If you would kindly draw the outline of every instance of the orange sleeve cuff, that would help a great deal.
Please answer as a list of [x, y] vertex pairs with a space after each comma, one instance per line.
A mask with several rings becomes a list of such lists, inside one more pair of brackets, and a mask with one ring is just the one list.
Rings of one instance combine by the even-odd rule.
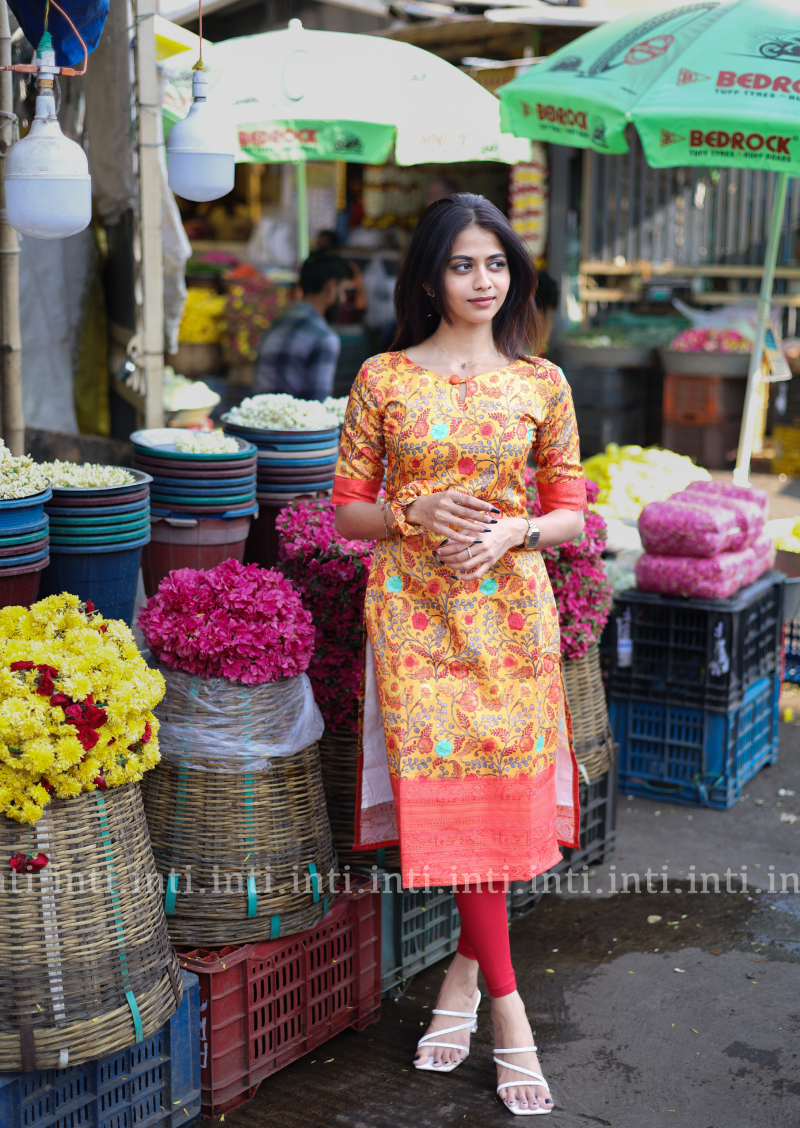
[[344, 505], [359, 501], [363, 501], [374, 504], [378, 497], [383, 480], [382, 465], [380, 477], [367, 480], [349, 478], [336, 474], [334, 478], [334, 484], [332, 496], [333, 505]]
[[585, 509], [588, 505], [584, 478], [579, 480], [564, 480], [553, 483], [537, 483], [538, 498], [543, 513], [547, 513], [556, 509], [579, 510]]

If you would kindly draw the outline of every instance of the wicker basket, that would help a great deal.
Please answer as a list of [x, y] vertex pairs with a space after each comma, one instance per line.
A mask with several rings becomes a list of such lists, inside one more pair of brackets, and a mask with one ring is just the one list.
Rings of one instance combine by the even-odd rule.
[[326, 730], [320, 741], [320, 754], [322, 766], [322, 778], [331, 829], [340, 867], [347, 865], [369, 866], [377, 863], [383, 868], [400, 869], [400, 852], [398, 847], [391, 847], [383, 851], [353, 849], [357, 784], [358, 756], [358, 735], [353, 733], [336, 733]]
[[143, 779], [143, 796], [157, 870], [164, 879], [169, 936], [175, 944], [208, 947], [259, 941], [292, 934], [314, 926], [325, 913], [330, 895], [329, 873], [335, 868], [335, 855], [324, 800], [317, 742], [290, 756], [274, 757], [267, 769], [250, 773], [193, 770], [164, 760]]
[[[52, 801], [32, 829], [1, 816], [0, 827], [5, 872], [0, 887], [0, 1071], [62, 1068], [109, 1055], [152, 1036], [175, 1012], [182, 994], [180, 970], [170, 945], [138, 784], [129, 784], [118, 788], [82, 794], [74, 799]], [[17, 853], [48, 856], [49, 864], [37, 874], [12, 874], [7, 861]]]
[[613, 737], [609, 720], [597, 644], [592, 644], [584, 657], [576, 660], [564, 659], [562, 667], [566, 693], [572, 720], [574, 748], [577, 760], [584, 768], [590, 781], [607, 771], [611, 762], [613, 751]]

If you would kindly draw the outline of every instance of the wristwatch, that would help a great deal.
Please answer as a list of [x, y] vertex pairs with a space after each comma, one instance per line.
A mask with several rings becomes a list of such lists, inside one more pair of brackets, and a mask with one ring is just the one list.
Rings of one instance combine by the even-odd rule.
[[532, 519], [528, 519], [527, 522], [528, 529], [523, 542], [523, 546], [527, 551], [536, 550], [540, 537], [540, 530]]

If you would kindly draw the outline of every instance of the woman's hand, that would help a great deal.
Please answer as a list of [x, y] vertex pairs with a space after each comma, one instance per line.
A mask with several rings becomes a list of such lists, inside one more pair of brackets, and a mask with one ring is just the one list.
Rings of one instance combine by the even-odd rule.
[[466, 546], [452, 537], [433, 554], [439, 563], [450, 568], [463, 579], [476, 579], [482, 577], [508, 550], [521, 546], [528, 531], [527, 521], [522, 518], [502, 518], [487, 531], [482, 533]]
[[405, 508], [405, 520], [412, 525], [417, 525], [448, 538], [450, 542], [463, 546], [470, 545], [479, 537], [487, 533], [499, 523], [493, 515], [502, 512], [490, 503], [454, 489], [418, 498]]

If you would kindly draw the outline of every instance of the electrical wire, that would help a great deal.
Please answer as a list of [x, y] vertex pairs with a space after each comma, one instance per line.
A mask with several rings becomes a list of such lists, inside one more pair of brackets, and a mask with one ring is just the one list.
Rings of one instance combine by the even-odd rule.
[[67, 13], [56, 3], [56, 0], [46, 0], [47, 5], [46, 12], [49, 11], [50, 4], [65, 18], [80, 44], [83, 49], [84, 55], [83, 66], [82, 70], [76, 70], [72, 68], [61, 68], [61, 73], [70, 76], [82, 76], [86, 73], [88, 62], [88, 51], [85, 43], [83, 39]]

